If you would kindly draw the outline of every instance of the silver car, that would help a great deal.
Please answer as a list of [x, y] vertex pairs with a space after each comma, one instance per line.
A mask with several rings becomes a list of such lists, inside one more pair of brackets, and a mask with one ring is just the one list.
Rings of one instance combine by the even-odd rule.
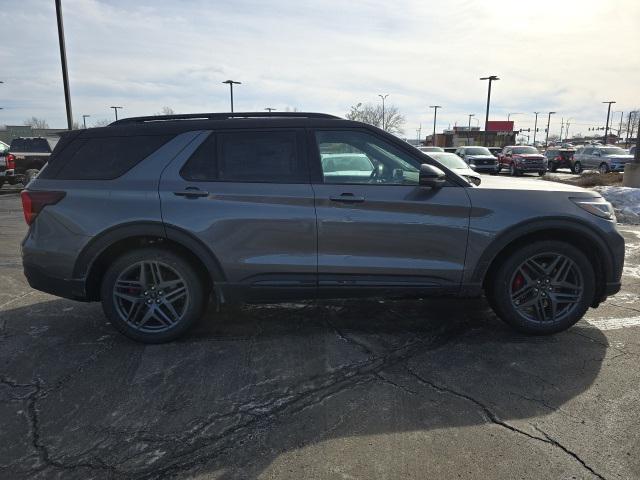
[[578, 150], [574, 156], [574, 165], [577, 164], [581, 165], [582, 169], [597, 169], [600, 173], [617, 172], [623, 172], [627, 162], [632, 161], [634, 157], [625, 150], [619, 147], [613, 146], [598, 146], [594, 145], [584, 147]]
[[429, 152], [428, 156], [434, 159], [439, 163], [450, 169], [459, 175], [463, 176], [476, 185], [480, 185], [481, 181], [480, 175], [475, 170], [475, 164], [467, 164], [457, 155], [453, 153], [443, 152]]
[[429, 296], [475, 297], [485, 295], [498, 316], [516, 329], [533, 334], [550, 334], [569, 328], [591, 308], [619, 290], [624, 258], [624, 240], [617, 230], [612, 208], [598, 193], [565, 184], [493, 177], [473, 186], [443, 162], [432, 160], [404, 141], [373, 126], [321, 113], [254, 113], [173, 115], [124, 119], [102, 128], [73, 130], [63, 136], [45, 167], [21, 194], [25, 218], [30, 227], [22, 245], [23, 270], [32, 288], [81, 301], [100, 301], [111, 325], [132, 339], [152, 343], [173, 340], [187, 331], [204, 313], [210, 300], [219, 307], [236, 302], [273, 302], [303, 298]]

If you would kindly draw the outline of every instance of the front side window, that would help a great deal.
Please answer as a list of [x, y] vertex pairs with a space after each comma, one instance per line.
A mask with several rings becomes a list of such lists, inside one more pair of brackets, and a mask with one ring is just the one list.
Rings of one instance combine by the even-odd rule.
[[316, 131], [316, 137], [320, 158], [324, 183], [339, 184], [361, 184], [417, 185], [419, 172], [417, 162], [414, 158], [383, 139], [365, 132], [353, 130], [343, 131]]

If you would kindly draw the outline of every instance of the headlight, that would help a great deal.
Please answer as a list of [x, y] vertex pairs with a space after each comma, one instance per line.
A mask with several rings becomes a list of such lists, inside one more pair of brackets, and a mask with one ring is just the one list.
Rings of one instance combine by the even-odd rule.
[[476, 165], [472, 163], [470, 163], [469, 166], [470, 168], [475, 170], [476, 169]]
[[570, 198], [575, 204], [584, 210], [599, 217], [614, 221], [616, 220], [614, 211], [612, 205], [603, 198], [601, 197], [593, 197], [591, 198]]

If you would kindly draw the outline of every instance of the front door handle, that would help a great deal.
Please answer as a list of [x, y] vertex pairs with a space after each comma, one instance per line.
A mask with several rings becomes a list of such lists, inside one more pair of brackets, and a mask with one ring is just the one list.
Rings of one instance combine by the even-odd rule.
[[330, 200], [335, 202], [352, 203], [360, 203], [365, 201], [365, 198], [361, 196], [356, 196], [352, 193], [342, 193], [341, 195], [337, 196], [332, 196], [331, 195]]
[[188, 198], [192, 198], [205, 197], [209, 195], [209, 192], [201, 190], [195, 187], [187, 187], [181, 191], [176, 191], [172, 193], [177, 196], [182, 196]]

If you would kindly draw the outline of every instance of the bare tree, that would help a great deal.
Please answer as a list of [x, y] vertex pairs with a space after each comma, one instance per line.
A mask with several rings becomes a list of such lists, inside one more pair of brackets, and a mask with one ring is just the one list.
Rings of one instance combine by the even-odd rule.
[[154, 115], [174, 115], [175, 113], [175, 112], [171, 107], [167, 106], [163, 106], [160, 112], [158, 112]]
[[[351, 108], [351, 110], [344, 116], [348, 119], [370, 124], [380, 128], [383, 128], [383, 111], [381, 105], [365, 104], [359, 103]], [[384, 118], [385, 130], [391, 133], [400, 134], [404, 132], [403, 127], [405, 122], [405, 118], [399, 111], [398, 107], [394, 105], [386, 105], [384, 111]]]
[[30, 126], [34, 129], [46, 129], [50, 128], [46, 120], [34, 116], [24, 121], [24, 125], [29, 126]]

